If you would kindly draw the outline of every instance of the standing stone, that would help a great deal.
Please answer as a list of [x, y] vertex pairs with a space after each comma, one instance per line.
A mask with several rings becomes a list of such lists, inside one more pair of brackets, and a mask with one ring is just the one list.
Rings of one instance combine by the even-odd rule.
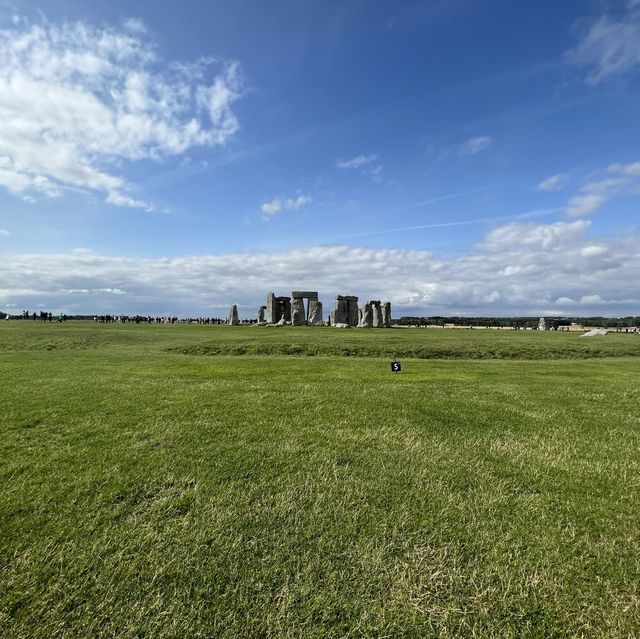
[[382, 309], [383, 323], [384, 327], [389, 328], [391, 327], [391, 302], [387, 302], [383, 305]]
[[281, 312], [285, 322], [290, 323], [292, 318], [292, 311], [291, 302], [290, 298], [284, 297], [277, 298], [280, 303], [281, 307]]
[[335, 317], [334, 315], [335, 324], [342, 323], [347, 324], [349, 316], [348, 310], [348, 301], [341, 296], [337, 296], [336, 300]]
[[233, 326], [236, 326], [240, 324], [238, 313], [237, 305], [233, 304], [230, 310], [229, 321], [228, 323]]
[[366, 328], [371, 328], [373, 325], [373, 320], [372, 307], [370, 303], [366, 303], [362, 308], [362, 318], [360, 326]]
[[348, 324], [351, 326], [358, 326], [359, 314], [358, 310], [357, 298], [354, 300], [350, 299], [347, 303], [348, 303]]
[[539, 321], [538, 326], [538, 330], [542, 330], [543, 331], [547, 330], [546, 322], [544, 318], [540, 318]]
[[379, 328], [383, 327], [383, 322], [381, 304], [379, 300], [370, 300], [369, 303], [372, 309], [372, 326], [375, 328]]
[[292, 325], [297, 326], [302, 326], [306, 324], [306, 318], [304, 304], [304, 299], [301, 297], [297, 297], [293, 299], [291, 307], [292, 309], [291, 313], [291, 317]]
[[273, 292], [269, 292], [267, 295], [267, 321], [273, 324], [277, 323], [280, 319], [279, 306], [277, 299]]
[[260, 306], [258, 311], [257, 320], [260, 323], [265, 322], [265, 310], [268, 308], [265, 306]]
[[311, 326], [321, 326], [323, 322], [322, 302], [315, 300], [309, 300], [308, 319], [308, 324]]
[[334, 326], [335, 324], [335, 309], [334, 309], [330, 311], [328, 320], [329, 322], [329, 326]]

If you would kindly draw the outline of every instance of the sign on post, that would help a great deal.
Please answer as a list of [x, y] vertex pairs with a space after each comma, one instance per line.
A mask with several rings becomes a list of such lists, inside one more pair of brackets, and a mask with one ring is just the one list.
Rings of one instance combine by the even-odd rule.
[[392, 362], [391, 363], [391, 371], [395, 373], [401, 372], [401, 363], [395, 360]]

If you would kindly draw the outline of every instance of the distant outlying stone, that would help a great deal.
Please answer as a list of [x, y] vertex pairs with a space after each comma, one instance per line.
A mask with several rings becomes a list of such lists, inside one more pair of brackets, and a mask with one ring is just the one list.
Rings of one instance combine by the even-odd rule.
[[582, 337], [589, 337], [606, 336], [609, 332], [605, 329], [593, 329], [589, 331], [580, 336]]
[[237, 305], [233, 304], [231, 307], [230, 311], [229, 320], [229, 325], [236, 326], [240, 324], [238, 313]]

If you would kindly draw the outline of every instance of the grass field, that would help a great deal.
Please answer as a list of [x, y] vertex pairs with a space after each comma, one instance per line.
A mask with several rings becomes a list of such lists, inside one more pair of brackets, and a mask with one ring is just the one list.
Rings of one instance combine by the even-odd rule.
[[[10, 638], [187, 637], [563, 637], [640, 637], [640, 336], [620, 335], [589, 339], [569, 334], [486, 331], [325, 329], [188, 326], [45, 325], [20, 321], [0, 323], [0, 636]], [[388, 360], [401, 357], [403, 373], [392, 375]]]

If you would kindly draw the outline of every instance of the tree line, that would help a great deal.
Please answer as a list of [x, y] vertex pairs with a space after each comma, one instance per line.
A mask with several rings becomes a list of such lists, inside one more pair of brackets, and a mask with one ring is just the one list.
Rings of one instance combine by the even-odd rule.
[[[404, 316], [393, 320], [393, 324], [412, 326], [443, 326], [447, 324], [453, 324], [461, 326], [512, 327], [518, 329], [534, 329], [538, 327], [539, 317], [480, 317], [438, 316], [422, 317]], [[562, 326], [567, 326], [573, 323], [588, 327], [619, 328], [640, 327], [640, 316], [630, 316], [619, 318], [595, 317], [574, 317], [552, 318], [545, 317], [545, 322], [548, 329], [556, 329]]]

